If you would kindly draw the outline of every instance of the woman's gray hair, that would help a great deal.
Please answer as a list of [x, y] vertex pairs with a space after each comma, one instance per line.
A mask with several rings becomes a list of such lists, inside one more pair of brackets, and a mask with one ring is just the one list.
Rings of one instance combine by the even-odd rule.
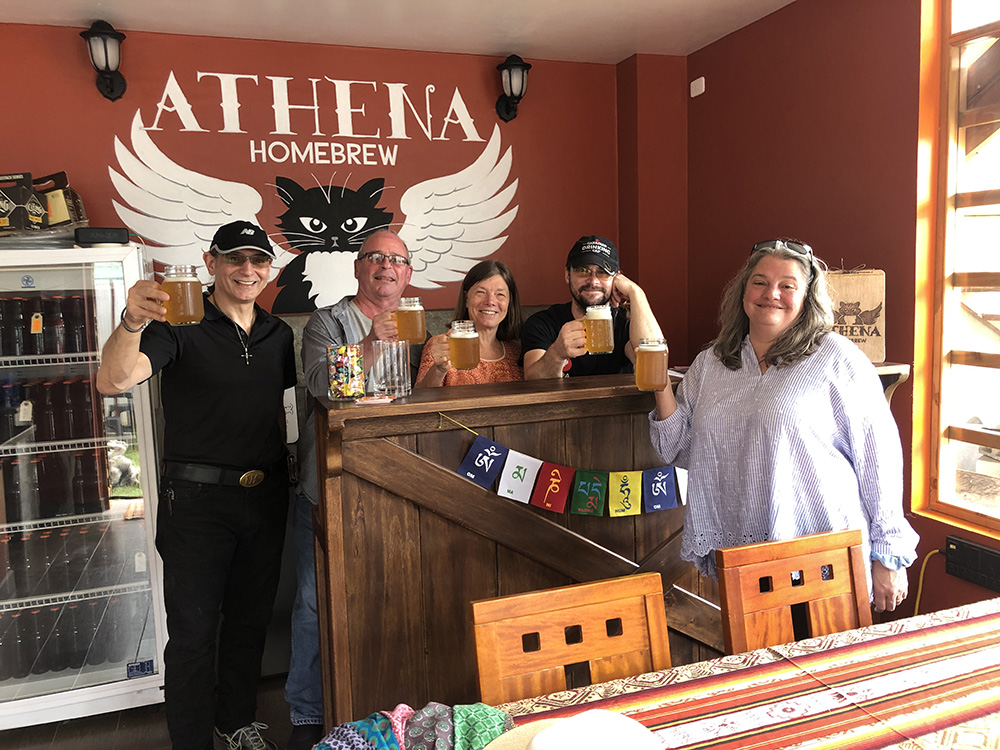
[[782, 367], [791, 365], [815, 352], [823, 338], [832, 329], [833, 319], [832, 303], [825, 276], [825, 264], [812, 254], [802, 254], [783, 246], [763, 248], [752, 253], [738, 275], [729, 282], [724, 291], [719, 313], [720, 334], [712, 345], [713, 351], [728, 369], [737, 370], [742, 366], [741, 351], [743, 342], [749, 331], [749, 320], [744, 310], [743, 299], [746, 286], [758, 263], [765, 257], [771, 256], [784, 260], [793, 260], [801, 266], [804, 276], [809, 279], [801, 313], [794, 323], [774, 341], [764, 357], [769, 366]]

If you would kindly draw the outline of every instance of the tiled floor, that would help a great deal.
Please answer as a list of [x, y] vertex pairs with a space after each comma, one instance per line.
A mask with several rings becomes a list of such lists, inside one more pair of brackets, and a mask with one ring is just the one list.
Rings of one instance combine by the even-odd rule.
[[[162, 703], [117, 712], [0, 732], [0, 747], [4, 750], [40, 750], [52, 748], [63, 750], [170, 750]], [[284, 699], [284, 674], [262, 679], [258, 695], [257, 720], [270, 726], [264, 734], [283, 748], [291, 729], [287, 705]]]

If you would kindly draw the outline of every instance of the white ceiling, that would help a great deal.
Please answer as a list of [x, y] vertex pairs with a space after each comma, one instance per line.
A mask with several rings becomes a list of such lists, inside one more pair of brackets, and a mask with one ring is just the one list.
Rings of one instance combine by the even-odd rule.
[[384, 48], [479, 54], [502, 57], [514, 52], [525, 58], [615, 64], [637, 53], [685, 56], [789, 4], [792, 0], [255, 0], [52, 0], [44, 3], [19, 0], [0, 0], [0, 21], [85, 28], [100, 18], [122, 31], [145, 31]]

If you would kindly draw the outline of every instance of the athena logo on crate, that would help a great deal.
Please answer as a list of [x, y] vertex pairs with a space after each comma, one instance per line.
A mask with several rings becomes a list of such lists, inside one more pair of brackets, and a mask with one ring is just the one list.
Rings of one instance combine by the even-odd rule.
[[21, 289], [31, 289], [35, 288], [35, 280], [30, 274], [26, 274], [21, 277]]

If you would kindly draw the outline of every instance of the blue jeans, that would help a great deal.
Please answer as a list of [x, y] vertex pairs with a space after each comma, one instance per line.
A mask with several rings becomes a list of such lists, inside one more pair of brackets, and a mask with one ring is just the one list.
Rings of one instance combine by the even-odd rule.
[[296, 494], [293, 512], [293, 539], [297, 580], [297, 589], [291, 617], [291, 656], [284, 697], [290, 708], [290, 717], [292, 725], [323, 724], [322, 686], [319, 647], [319, 626], [318, 622], [312, 522], [313, 502], [301, 491]]

